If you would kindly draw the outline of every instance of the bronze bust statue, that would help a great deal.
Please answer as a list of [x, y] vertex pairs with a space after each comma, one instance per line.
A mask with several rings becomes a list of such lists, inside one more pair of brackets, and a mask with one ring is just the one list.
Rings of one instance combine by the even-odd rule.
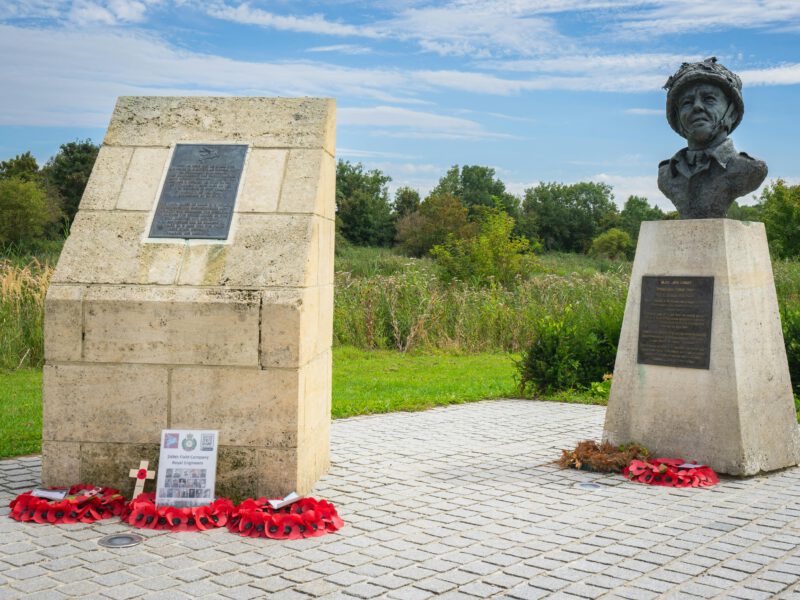
[[667, 118], [671, 128], [687, 140], [687, 146], [668, 159], [659, 163], [658, 188], [675, 204], [681, 219], [723, 218], [734, 200], [757, 189], [767, 176], [767, 167], [764, 162], [736, 150], [728, 136], [741, 122], [744, 111], [741, 79], [712, 57], [701, 62], [684, 64], [669, 78], [664, 87], [667, 91]]

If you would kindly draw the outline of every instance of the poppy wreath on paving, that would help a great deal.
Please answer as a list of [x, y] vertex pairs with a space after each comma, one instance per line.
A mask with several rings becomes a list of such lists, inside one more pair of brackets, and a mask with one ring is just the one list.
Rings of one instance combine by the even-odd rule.
[[155, 494], [151, 492], [146, 492], [139, 495], [128, 504], [121, 516], [123, 521], [137, 528], [174, 531], [202, 531], [226, 525], [234, 508], [233, 502], [225, 498], [221, 498], [206, 506], [189, 507], [155, 506]]
[[652, 485], [672, 487], [703, 487], [712, 486], [720, 482], [717, 474], [708, 466], [698, 465], [694, 468], [690, 467], [681, 459], [657, 458], [645, 461], [641, 460], [633, 460], [623, 471], [623, 475], [633, 481]]
[[274, 539], [296, 539], [321, 536], [340, 529], [344, 524], [333, 505], [325, 500], [317, 500], [313, 498], [304, 498], [288, 506], [274, 510], [265, 497], [257, 499], [247, 499], [236, 507], [228, 523], [229, 530], [240, 535], [250, 537], [264, 537]]
[[[54, 524], [63, 523], [92, 523], [98, 520], [120, 515], [125, 509], [126, 499], [115, 489], [107, 487], [98, 488], [89, 484], [80, 484], [69, 487], [65, 499], [54, 501], [32, 495], [32, 492], [26, 492], [16, 497], [10, 504], [11, 511], [8, 516], [18, 521]], [[86, 492], [99, 489], [97, 493], [91, 496]], [[65, 487], [54, 487], [50, 490], [65, 490]]]

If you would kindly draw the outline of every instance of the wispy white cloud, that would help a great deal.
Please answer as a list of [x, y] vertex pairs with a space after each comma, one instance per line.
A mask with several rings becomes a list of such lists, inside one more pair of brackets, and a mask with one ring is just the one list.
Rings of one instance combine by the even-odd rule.
[[160, 3], [159, 0], [73, 0], [67, 12], [67, 17], [71, 24], [80, 26], [87, 25], [103, 25], [112, 26], [122, 24], [141, 23], [146, 20], [148, 9]]
[[256, 25], [273, 29], [296, 32], [340, 36], [379, 37], [383, 34], [370, 27], [365, 27], [329, 20], [322, 14], [300, 15], [282, 15], [252, 7], [247, 3], [242, 3], [235, 6], [224, 4], [211, 4], [208, 8], [208, 14], [216, 18], [243, 24]]
[[738, 73], [741, 77], [745, 85], [791, 85], [800, 83], [800, 64], [796, 63], [769, 68], [757, 69], [749, 69], [743, 70]]
[[56, 19], [62, 16], [63, 12], [69, 7], [68, 0], [6, 0], [0, 4], [0, 19], [6, 20], [15, 19]]
[[[392, 92], [413, 88], [413, 82], [406, 72], [385, 69], [359, 69], [315, 62], [262, 63], [236, 60], [175, 49], [157, 38], [132, 32], [90, 30], [86, 33], [74, 30], [54, 30], [27, 28], [0, 25], [0, 55], [17, 57], [14, 61], [0, 61], [0, 78], [4, 83], [4, 93], [0, 95], [0, 123], [15, 124], [102, 126], [106, 122], [115, 97], [119, 95], [215, 95], [346, 96], [385, 102], [421, 102], [419, 99]], [[90, 67], [76, 69], [76, 64]]]
[[418, 111], [394, 106], [376, 106], [367, 108], [339, 108], [337, 112], [337, 123], [350, 126], [378, 128], [374, 133], [391, 137], [450, 139], [480, 139], [506, 136], [488, 131], [477, 121], [429, 112]]
[[567, 38], [560, 34], [554, 22], [549, 18], [529, 15], [522, 12], [507, 10], [514, 3], [485, 2], [456, 2], [441, 6], [432, 5], [404, 10], [391, 19], [378, 24], [391, 37], [415, 40], [422, 49], [444, 55], [482, 57], [517, 55], [525, 56], [562, 50], [573, 45]]
[[338, 156], [342, 157], [358, 159], [363, 158], [380, 158], [387, 159], [408, 160], [416, 157], [413, 155], [400, 153], [379, 151], [366, 149], [356, 149], [337, 147], [336, 151]]
[[415, 42], [422, 50], [442, 55], [480, 57], [515, 55], [530, 55], [535, 53], [552, 52], [571, 43], [559, 33], [551, 19], [527, 14], [532, 11], [508, 10], [508, 4], [500, 2], [469, 2], [457, 1], [442, 5], [431, 2], [420, 5], [405, 6], [395, 10], [391, 17], [363, 25], [331, 20], [320, 14], [300, 14], [284, 15], [252, 7], [249, 3], [229, 4], [212, 4], [207, 9], [208, 14], [216, 18], [273, 29], [345, 37], [382, 38]]
[[647, 198], [650, 203], [656, 205], [666, 211], [675, 210], [674, 206], [660, 191], [657, 186], [657, 179], [654, 168], [654, 175], [638, 176], [632, 176], [610, 173], [598, 173], [589, 177], [588, 180], [611, 185], [615, 201], [619, 208], [623, 207], [628, 198], [633, 195]]
[[669, 72], [682, 62], [689, 60], [702, 60], [705, 56], [667, 53], [637, 53], [617, 54], [583, 53], [531, 59], [482, 61], [478, 63], [480, 67], [506, 71], [569, 74], [582, 74], [594, 72], [610, 73], [651, 73], [657, 71]]
[[617, 16], [621, 21], [620, 28], [625, 31], [648, 36], [660, 36], [691, 32], [731, 29], [749, 29], [782, 28], [797, 26], [800, 21], [800, 3], [793, 0], [738, 0], [734, 2], [727, 0], [661, 0], [641, 10], [632, 10], [621, 13]]
[[352, 44], [336, 44], [338, 45], [319, 46], [311, 47], [306, 49], [307, 52], [324, 53], [335, 53], [353, 55], [358, 55], [369, 54], [373, 52], [371, 48], [364, 46]]
[[623, 110], [627, 114], [643, 116], [652, 116], [654, 115], [663, 116], [665, 113], [664, 109], [638, 108], [631, 108]]

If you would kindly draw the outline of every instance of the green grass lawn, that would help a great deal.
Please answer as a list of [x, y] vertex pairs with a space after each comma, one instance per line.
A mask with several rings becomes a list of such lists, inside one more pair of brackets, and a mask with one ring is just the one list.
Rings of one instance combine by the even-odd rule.
[[[513, 395], [515, 390], [513, 356], [508, 354], [455, 355], [443, 354], [406, 355], [389, 351], [364, 351], [351, 348], [334, 348], [332, 418], [396, 411], [414, 411], [444, 405]], [[41, 452], [42, 405], [41, 400], [42, 370], [23, 370], [9, 373], [0, 373], [0, 458]]]
[[38, 453], [41, 451], [42, 418], [41, 387], [42, 381], [42, 372], [38, 368], [7, 373], [0, 372], [0, 458]]
[[427, 354], [402, 354], [390, 351], [365, 351], [352, 348], [335, 348], [334, 353], [332, 417], [339, 418], [363, 414], [421, 410], [437, 406], [516, 395], [515, 390], [513, 355], [502, 353], [488, 353], [473, 355]]

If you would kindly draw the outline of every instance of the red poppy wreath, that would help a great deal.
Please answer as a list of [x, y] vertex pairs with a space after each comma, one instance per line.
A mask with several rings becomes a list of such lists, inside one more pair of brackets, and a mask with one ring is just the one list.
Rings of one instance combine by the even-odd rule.
[[320, 536], [340, 529], [344, 524], [333, 505], [325, 500], [317, 500], [313, 498], [304, 498], [286, 507], [273, 509], [266, 498], [246, 500], [237, 506], [228, 522], [229, 531], [248, 537], [264, 537], [274, 539], [295, 539]]
[[[79, 484], [71, 487], [67, 490], [67, 495], [64, 499], [53, 501], [36, 496], [30, 491], [17, 496], [10, 504], [11, 511], [8, 516], [19, 521], [33, 521], [39, 523], [55, 524], [60, 523], [92, 523], [98, 520], [120, 515], [125, 507], [126, 500], [116, 489], [105, 487], [100, 488], [87, 484]], [[48, 488], [54, 490], [64, 490], [68, 488]]]
[[719, 482], [719, 478], [710, 467], [701, 465], [691, 466], [680, 459], [657, 458], [645, 461], [641, 460], [633, 460], [628, 466], [623, 469], [623, 475], [633, 481], [652, 485], [674, 487], [702, 487], [713, 486]]
[[125, 522], [135, 527], [158, 530], [183, 531], [201, 531], [226, 525], [234, 507], [232, 502], [225, 498], [221, 498], [205, 506], [191, 507], [156, 506], [154, 502], [155, 493], [145, 492], [136, 497], [126, 506], [121, 518]]

